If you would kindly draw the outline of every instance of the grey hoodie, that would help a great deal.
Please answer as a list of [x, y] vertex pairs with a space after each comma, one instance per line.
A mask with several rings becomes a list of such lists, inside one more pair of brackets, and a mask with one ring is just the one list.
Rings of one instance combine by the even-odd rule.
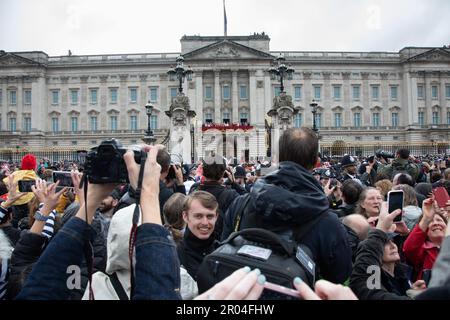
[[[92, 287], [95, 300], [120, 300], [107, 274], [111, 274], [116, 273], [118, 278], [129, 298], [131, 289], [130, 284], [130, 265], [128, 251], [130, 232], [132, 225], [132, 218], [136, 204], [132, 204], [117, 211], [112, 218], [110, 224], [107, 239], [107, 258], [106, 273], [98, 272], [94, 273], [92, 279]], [[189, 275], [185, 269], [181, 266], [180, 271], [181, 284], [180, 289], [183, 300], [193, 299], [198, 293], [197, 284]], [[88, 285], [83, 297], [83, 301], [89, 299]], [[138, 224], [141, 225], [141, 216]]]

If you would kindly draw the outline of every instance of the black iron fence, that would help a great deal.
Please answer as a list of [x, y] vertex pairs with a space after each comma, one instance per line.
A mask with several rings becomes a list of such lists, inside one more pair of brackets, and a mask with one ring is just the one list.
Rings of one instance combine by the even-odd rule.
[[[400, 148], [408, 148], [413, 156], [444, 154], [450, 155], [450, 142], [446, 143], [439, 143], [417, 144], [403, 142], [386, 144], [352, 144], [344, 142], [340, 144], [329, 144], [321, 143], [319, 149], [323, 156], [339, 157], [348, 154], [358, 156], [368, 156], [372, 155], [378, 150], [382, 150], [393, 153]], [[15, 162], [20, 162], [23, 156], [28, 153], [33, 153], [38, 160], [44, 158], [48, 159], [52, 162], [64, 160], [75, 161], [83, 163], [86, 154], [85, 150], [57, 148], [45, 148], [35, 149], [29, 148], [25, 149], [19, 148], [20, 149], [8, 148], [0, 149], [0, 160], [11, 160]], [[264, 153], [259, 156], [265, 156]]]

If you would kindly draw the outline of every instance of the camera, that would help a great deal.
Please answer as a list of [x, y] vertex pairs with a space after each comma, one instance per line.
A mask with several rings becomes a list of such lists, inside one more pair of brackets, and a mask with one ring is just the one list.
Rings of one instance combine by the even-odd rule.
[[376, 151], [375, 154], [378, 158], [385, 158], [383, 159], [395, 158], [395, 155], [393, 153], [380, 149]]
[[[128, 183], [128, 174], [126, 165], [124, 161], [123, 156], [127, 150], [117, 139], [109, 139], [101, 142], [100, 145], [91, 149], [86, 156], [85, 168], [85, 172], [88, 177], [88, 182], [95, 184], [118, 183]], [[141, 159], [144, 153], [139, 147], [133, 147], [134, 157], [136, 163], [141, 164]]]
[[65, 187], [65, 186], [69, 187], [73, 187], [73, 185], [70, 171], [53, 171], [52, 176], [53, 176], [53, 180], [55, 183], [60, 180], [59, 187]]

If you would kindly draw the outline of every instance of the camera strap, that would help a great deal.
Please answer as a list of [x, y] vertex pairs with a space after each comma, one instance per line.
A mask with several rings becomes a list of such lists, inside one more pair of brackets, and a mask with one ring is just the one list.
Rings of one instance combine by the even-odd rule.
[[93, 246], [91, 244], [89, 235], [90, 231], [88, 222], [87, 203], [88, 180], [88, 176], [84, 173], [80, 182], [80, 189], [82, 186], [83, 190], [85, 203], [85, 212], [86, 232], [88, 237], [84, 244], [84, 251], [85, 259], [87, 266], [88, 275], [89, 293], [89, 300], [95, 300], [95, 299], [92, 287], [93, 262], [94, 258]]
[[129, 247], [130, 274], [130, 287], [131, 285], [130, 299], [133, 297], [134, 293], [135, 282], [133, 260], [134, 249], [136, 240], [137, 230], [139, 220], [140, 212], [140, 208], [141, 192], [145, 165], [147, 157], [147, 153], [143, 152], [141, 155], [140, 168], [137, 186], [135, 193], [136, 204], [135, 209], [133, 214], [132, 227], [130, 232]]

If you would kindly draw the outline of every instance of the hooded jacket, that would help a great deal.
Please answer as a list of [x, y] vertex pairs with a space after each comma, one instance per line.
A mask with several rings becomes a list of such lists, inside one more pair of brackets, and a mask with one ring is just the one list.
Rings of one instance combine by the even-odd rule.
[[[280, 162], [279, 169], [260, 179], [255, 183], [250, 194], [249, 207], [260, 217], [261, 225], [255, 226], [247, 226], [243, 228], [258, 227], [272, 230], [276, 228], [298, 226], [315, 219], [323, 213], [323, 216], [302, 239], [301, 243], [305, 245], [310, 249], [320, 275], [327, 280], [337, 283], [342, 283], [351, 275], [352, 261], [352, 253], [348, 242], [346, 230], [335, 214], [330, 212], [328, 200], [320, 184], [309, 171], [293, 161]], [[233, 232], [235, 217], [245, 197], [241, 196], [235, 200], [229, 209], [225, 217], [224, 230], [222, 234], [222, 240], [227, 238]]]
[[0, 301], [4, 298], [6, 291], [8, 281], [9, 271], [8, 273], [9, 267], [9, 262], [13, 251], [13, 247], [9, 240], [2, 230], [0, 228]]
[[[350, 281], [350, 287], [357, 297], [361, 300], [411, 300], [406, 294], [406, 290], [410, 289], [407, 275], [406, 266], [400, 264], [396, 265], [394, 272], [395, 278], [382, 269], [382, 260], [384, 249], [384, 244], [388, 241], [388, 237], [385, 232], [377, 229], [373, 229], [369, 231], [368, 238], [360, 243], [358, 247], [354, 266]], [[377, 269], [380, 276], [378, 286], [374, 282]], [[367, 284], [373, 284], [372, 287]]]
[[[16, 184], [20, 180], [36, 180], [38, 177], [34, 170], [21, 170], [14, 172], [14, 181]], [[17, 206], [25, 204], [32, 200], [34, 196], [33, 192], [29, 192], [14, 202], [12, 205]], [[8, 177], [4, 177], [3, 181], [7, 186], [9, 182]], [[19, 192], [19, 188], [17, 185], [17, 192]]]
[[[130, 297], [131, 288], [130, 283], [130, 264], [128, 252], [129, 246], [130, 231], [132, 226], [132, 219], [135, 207], [135, 203], [116, 212], [112, 218], [110, 224], [107, 239], [107, 255], [106, 274], [102, 272], [97, 272], [92, 275], [92, 287], [94, 294], [95, 300], [120, 300], [112, 284], [108, 274], [116, 273], [117, 277], [126, 293]], [[181, 295], [184, 300], [192, 299], [196, 296], [198, 292], [196, 283], [189, 275], [185, 269], [180, 268], [181, 284]], [[83, 297], [83, 301], [89, 299], [89, 291], [87, 287]], [[138, 225], [142, 224], [140, 216]]]

